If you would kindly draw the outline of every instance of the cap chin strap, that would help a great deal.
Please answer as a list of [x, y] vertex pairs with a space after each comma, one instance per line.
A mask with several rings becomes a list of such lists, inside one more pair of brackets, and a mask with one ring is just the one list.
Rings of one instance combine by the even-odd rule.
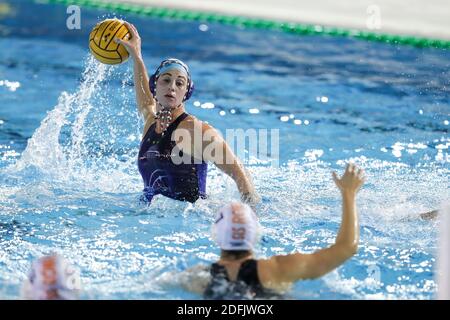
[[178, 108], [183, 104], [181, 103], [175, 107], [163, 106], [155, 97], [155, 99], [160, 106], [161, 106], [160, 110], [156, 112], [155, 116], [155, 120], [160, 120], [160, 125], [162, 130], [161, 134], [164, 135], [166, 130], [167, 130], [173, 119], [172, 114], [172, 112]]

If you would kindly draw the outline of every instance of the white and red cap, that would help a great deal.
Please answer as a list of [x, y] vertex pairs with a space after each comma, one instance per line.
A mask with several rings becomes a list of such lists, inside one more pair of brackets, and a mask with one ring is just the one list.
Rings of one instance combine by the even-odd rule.
[[233, 251], [240, 250], [253, 250], [258, 240], [260, 232], [260, 225], [257, 217], [253, 210], [246, 204], [238, 202], [233, 202], [221, 208], [216, 215], [215, 221], [212, 228], [213, 238], [221, 249]]
[[80, 288], [80, 278], [78, 270], [71, 265], [68, 261], [61, 256], [53, 253], [52, 255], [44, 256], [33, 262], [28, 278], [26, 279], [22, 288], [22, 295], [24, 299], [37, 300], [69, 300], [78, 299]]

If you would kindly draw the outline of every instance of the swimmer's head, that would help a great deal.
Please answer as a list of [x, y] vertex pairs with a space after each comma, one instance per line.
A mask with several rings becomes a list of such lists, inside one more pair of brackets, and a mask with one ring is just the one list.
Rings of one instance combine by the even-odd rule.
[[149, 84], [151, 92], [158, 102], [165, 106], [175, 107], [179, 105], [190, 98], [194, 90], [194, 84], [191, 77], [188, 66], [180, 60], [172, 58], [170, 58], [161, 62], [154, 74], [150, 77]]
[[259, 239], [261, 228], [256, 215], [248, 205], [238, 202], [233, 202], [221, 208], [216, 215], [212, 230], [213, 238], [222, 250], [233, 251], [252, 251]]
[[80, 288], [80, 279], [79, 272], [62, 257], [56, 254], [42, 257], [35, 261], [33, 263], [27, 279], [25, 281], [22, 288], [22, 298], [30, 300], [71, 300], [78, 299]]

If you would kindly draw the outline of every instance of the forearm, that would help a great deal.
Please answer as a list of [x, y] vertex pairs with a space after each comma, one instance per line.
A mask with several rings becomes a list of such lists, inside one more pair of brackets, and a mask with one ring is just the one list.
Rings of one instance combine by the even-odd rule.
[[154, 104], [154, 100], [149, 88], [149, 79], [145, 65], [143, 60], [140, 55], [134, 58], [134, 81], [136, 96], [136, 100], [139, 110], [143, 115], [145, 119], [150, 112], [154, 112], [153, 108]]
[[225, 173], [231, 177], [236, 183], [237, 187], [239, 191], [242, 196], [252, 196], [255, 192], [254, 187], [251, 181], [247, 176], [244, 168], [242, 164], [238, 162], [232, 164], [228, 164], [218, 165], [219, 169], [220, 169]]
[[303, 255], [299, 254], [293, 255], [288, 255], [287, 262], [288, 267], [297, 264], [301, 267], [294, 273], [289, 274], [286, 270], [286, 277], [293, 279], [303, 279], [316, 278], [329, 272], [343, 263], [357, 252], [359, 239], [359, 224], [356, 206], [356, 195], [364, 180], [364, 172], [350, 163], [347, 167], [343, 177], [339, 178], [335, 172], [333, 172], [333, 178], [342, 195], [342, 221], [335, 243], [329, 247], [308, 255]]
[[342, 221], [339, 232], [336, 239], [336, 244], [352, 250], [350, 251], [356, 251], [358, 245], [359, 239], [359, 224], [357, 215], [356, 204], [356, 192], [342, 191]]
[[[214, 130], [210, 131], [212, 128], [206, 128], [203, 132], [204, 136], [212, 135], [212, 139], [206, 139], [213, 141], [214, 145], [213, 149], [220, 151], [215, 153], [215, 156], [207, 158], [209, 160], [215, 163], [218, 168], [232, 178], [236, 183], [238, 189], [242, 197], [242, 200], [246, 202], [258, 202], [258, 197], [256, 194], [250, 175], [241, 162], [234, 154], [226, 142]], [[204, 156], [210, 153], [205, 151], [205, 145], [202, 150]]]
[[359, 240], [359, 228], [356, 207], [356, 192], [352, 192], [342, 191], [342, 220], [340, 228], [334, 244], [328, 248], [319, 251], [315, 254], [316, 258], [316, 266], [309, 272], [311, 277], [314, 278], [321, 276], [336, 268], [356, 253]]
[[255, 190], [251, 177], [249, 173], [241, 163], [237, 163], [235, 168], [235, 172], [233, 174], [235, 182], [236, 181], [238, 189], [241, 195], [245, 197], [251, 197], [255, 194]]

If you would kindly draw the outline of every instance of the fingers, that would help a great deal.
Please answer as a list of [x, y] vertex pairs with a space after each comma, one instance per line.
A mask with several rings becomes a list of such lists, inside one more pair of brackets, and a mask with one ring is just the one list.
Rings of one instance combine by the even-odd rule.
[[364, 170], [358, 167], [352, 163], [348, 163], [344, 174], [339, 178], [336, 172], [332, 172], [333, 179], [338, 188], [343, 192], [347, 192], [356, 193], [364, 183], [365, 179], [365, 175]]
[[335, 182], [336, 182], [336, 184], [339, 179], [337, 173], [333, 171], [332, 173], [332, 177]]
[[126, 26], [129, 31], [131, 35], [131, 37], [133, 37], [138, 36], [138, 32], [134, 25], [133, 25], [126, 21], [124, 21], [124, 25]]
[[363, 169], [359, 169], [357, 173], [356, 177], [358, 180], [358, 189], [364, 184], [365, 180], [365, 173]]
[[365, 180], [365, 171], [361, 168], [359, 168], [355, 166], [354, 169], [353, 174], [353, 178], [357, 180], [358, 182], [358, 189], [364, 184]]
[[355, 176], [359, 176], [364, 175], [364, 171], [363, 169], [358, 167], [353, 163], [348, 163], [346, 170], [346, 172], [347, 172]]
[[130, 46], [128, 41], [117, 38], [114, 38], [114, 41], [119, 44], [121, 44], [128, 48]]
[[140, 49], [140, 38], [137, 30], [133, 25], [126, 21], [123, 21], [123, 23], [126, 27], [128, 31], [128, 32], [122, 39], [116, 38], [114, 40], [116, 43], [124, 45], [130, 54], [134, 53], [135, 51]]
[[355, 167], [355, 165], [353, 163], [349, 162], [347, 166], [346, 171], [350, 173], [354, 173]]
[[124, 24], [130, 32], [134, 32], [134, 30], [132, 26], [129, 22], [125, 21], [123, 22]]
[[131, 26], [136, 36], [137, 34], [138, 36], [138, 32], [136, 27], [132, 24], [131, 25]]
[[352, 176], [364, 181], [365, 179], [365, 173], [363, 169], [358, 167], [353, 163], [348, 163], [346, 170], [346, 173], [350, 174]]
[[364, 179], [365, 175], [365, 173], [363, 169], [361, 168], [359, 169], [358, 169], [356, 173], [357, 175], [360, 179]]
[[341, 182], [336, 172], [333, 171], [332, 173], [332, 177], [336, 185], [340, 190], [341, 188]]

